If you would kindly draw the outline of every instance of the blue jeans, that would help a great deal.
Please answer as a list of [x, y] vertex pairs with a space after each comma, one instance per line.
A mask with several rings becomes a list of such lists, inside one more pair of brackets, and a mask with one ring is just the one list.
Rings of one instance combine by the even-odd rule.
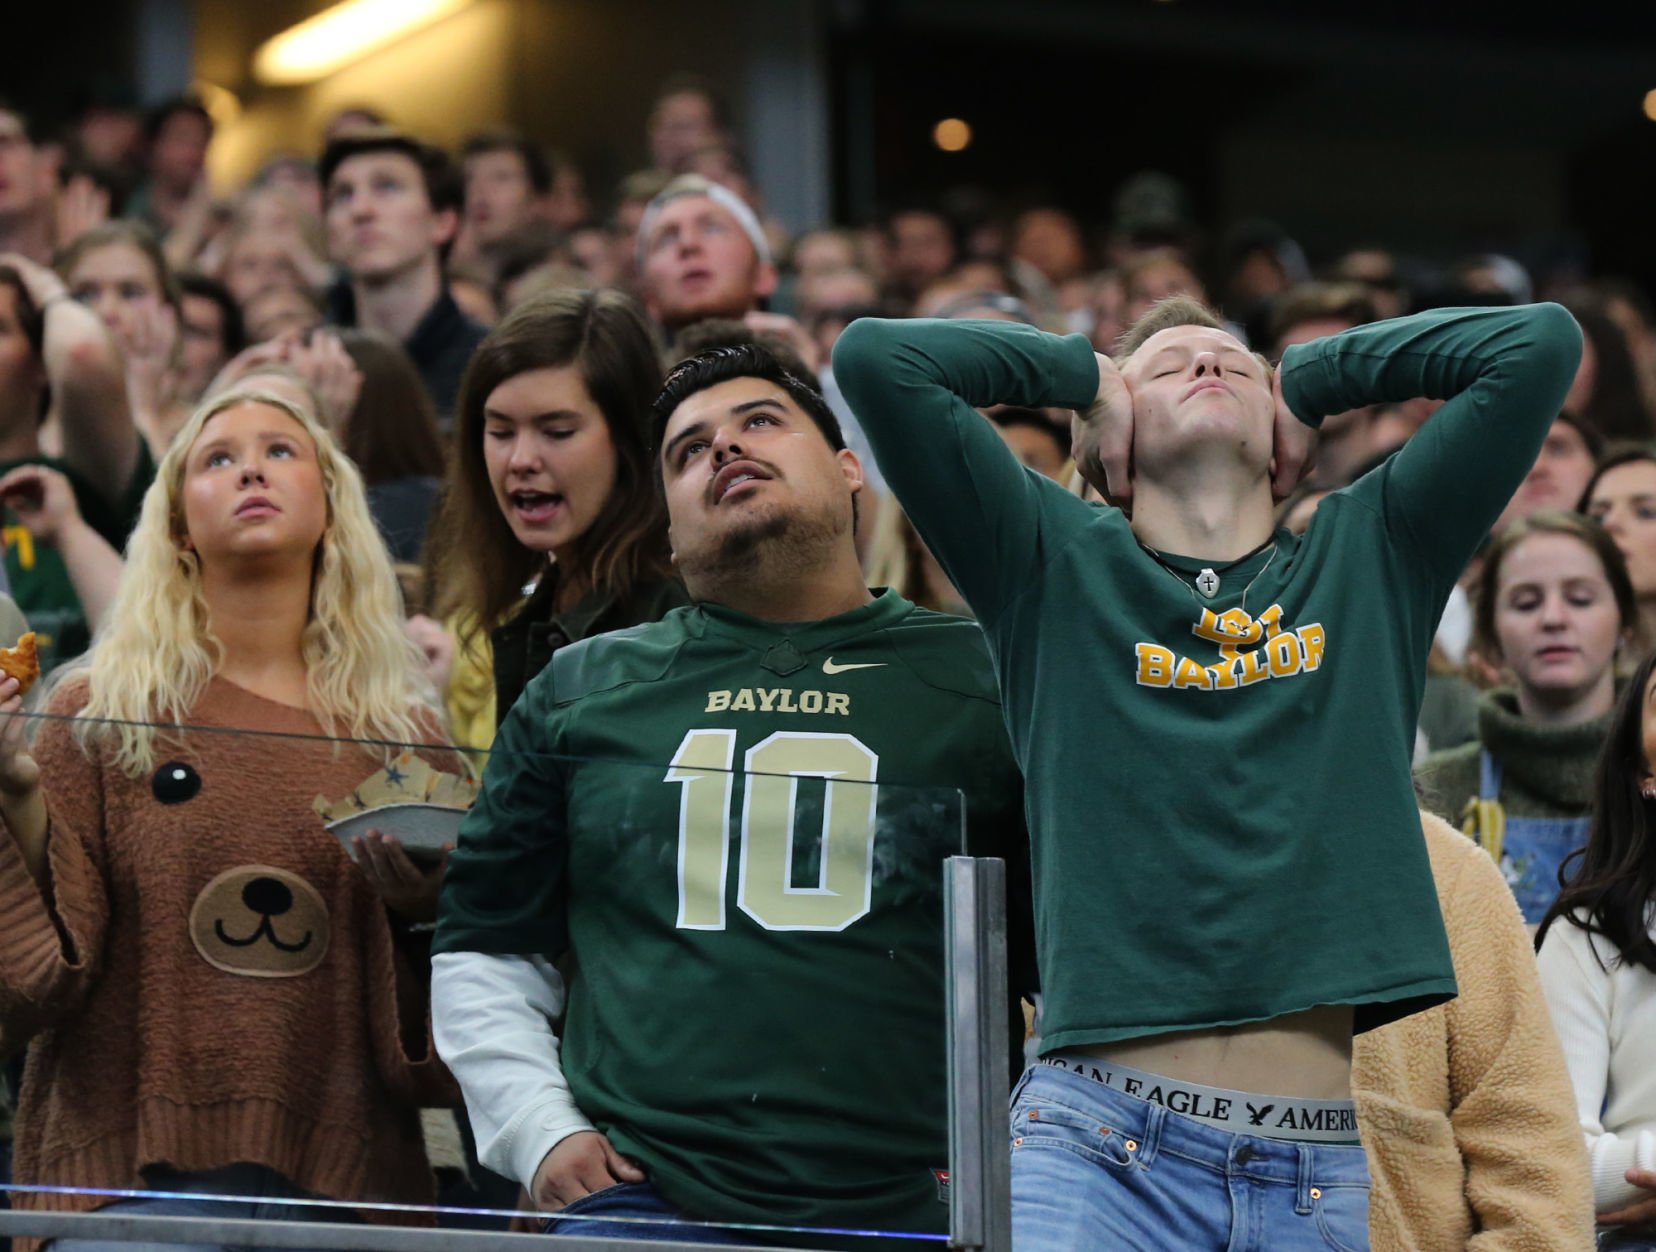
[[[752, 1246], [766, 1241], [749, 1238], [736, 1232], [709, 1227], [676, 1224], [691, 1220], [667, 1202], [650, 1182], [615, 1184], [574, 1200], [545, 1222], [544, 1233], [555, 1235], [576, 1235], [591, 1238], [626, 1238], [658, 1242], [671, 1241], [724, 1246]], [[634, 1222], [616, 1219], [628, 1218], [659, 1219], [653, 1222]]]
[[[349, 1210], [294, 1205], [286, 1201], [318, 1198], [297, 1188], [273, 1170], [259, 1165], [241, 1163], [215, 1170], [196, 1172], [158, 1170], [146, 1172], [146, 1187], [168, 1191], [202, 1193], [226, 1198], [197, 1200], [164, 1198], [121, 1200], [101, 1207], [98, 1212], [128, 1215], [314, 1222], [356, 1222], [360, 1220]], [[240, 1252], [239, 1246], [109, 1241], [90, 1239], [58, 1239], [47, 1245], [52, 1252]]]
[[1038, 1064], [1026, 1072], [1012, 1095], [1012, 1225], [1015, 1252], [1159, 1252], [1367, 1252], [1369, 1177], [1362, 1147], [1297, 1143], [1229, 1132], [1121, 1093], [1080, 1075]]

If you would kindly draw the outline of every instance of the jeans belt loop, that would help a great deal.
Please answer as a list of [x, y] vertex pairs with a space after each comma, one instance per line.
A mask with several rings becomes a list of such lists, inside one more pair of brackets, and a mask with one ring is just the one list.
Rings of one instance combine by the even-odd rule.
[[1157, 1103], [1145, 1102], [1144, 1107], [1146, 1114], [1142, 1141], [1136, 1154], [1138, 1164], [1142, 1167], [1147, 1168], [1152, 1165], [1156, 1157], [1166, 1115], [1166, 1109]]
[[1313, 1176], [1314, 1151], [1311, 1146], [1297, 1145], [1298, 1157], [1298, 1173], [1295, 1212], [1301, 1215], [1309, 1215], [1313, 1210], [1311, 1195]]

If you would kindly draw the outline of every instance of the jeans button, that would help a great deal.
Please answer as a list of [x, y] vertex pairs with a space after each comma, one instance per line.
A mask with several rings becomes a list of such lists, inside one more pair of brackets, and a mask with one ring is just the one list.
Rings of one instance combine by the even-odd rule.
[[1235, 1163], [1239, 1166], [1244, 1166], [1253, 1159], [1255, 1154], [1249, 1145], [1243, 1144], [1236, 1149], [1235, 1156]]

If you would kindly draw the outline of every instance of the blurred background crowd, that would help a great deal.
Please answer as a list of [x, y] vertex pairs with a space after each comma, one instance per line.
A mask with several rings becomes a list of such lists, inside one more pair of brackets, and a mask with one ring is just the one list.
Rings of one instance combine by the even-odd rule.
[[[482, 0], [473, 3], [238, 6], [149, 0], [122, 7], [96, 40], [71, 31], [66, 17], [30, 15], [18, 46], [83, 46], [84, 75], [20, 65], [0, 119], [0, 250], [55, 269], [71, 296], [96, 312], [120, 351], [128, 410], [154, 459], [206, 390], [274, 362], [299, 373], [331, 414], [367, 478], [394, 557], [412, 570], [422, 562], [464, 364], [487, 330], [537, 292], [615, 286], [640, 298], [667, 359], [745, 326], [821, 371], [837, 332], [856, 315], [995, 316], [1088, 335], [1102, 351], [1158, 297], [1185, 292], [1211, 302], [1264, 353], [1359, 322], [1435, 305], [1562, 299], [1586, 328], [1589, 347], [1557, 440], [1581, 455], [1545, 460], [1513, 510], [1579, 502], [1583, 465], [1610, 441], [1647, 438], [1656, 397], [1656, 332], [1646, 291], [1656, 252], [1627, 209], [1649, 176], [1656, 124], [1641, 114], [1636, 48], [1586, 24], [1562, 37], [1519, 19], [1486, 36], [1475, 13], [1332, 22], [1269, 3], [1242, 10], [1181, 3], [1003, 6], [711, 3], [696, 7]], [[1409, 435], [1430, 411], [1424, 404], [1344, 415], [1326, 431], [1313, 485], [1335, 489]], [[641, 238], [646, 207], [679, 175], [722, 189], [714, 219], [752, 214], [725, 236], [670, 213]], [[1012, 412], [1001, 423], [1028, 462], [1056, 475], [1066, 464], [1065, 415]], [[923, 603], [959, 604], [895, 520], [878, 557]], [[417, 608], [442, 609], [443, 588], [409, 577]], [[378, 155], [348, 160], [351, 136], [378, 135]], [[1464, 662], [1465, 630], [1447, 640], [1449, 661]], [[40, 450], [65, 452], [54, 420]]]
[[[131, 0], [94, 30], [77, 7], [16, 17], [0, 99], [0, 463], [8, 589], [56, 665], [87, 648], [121, 573], [120, 550], [155, 466], [202, 399], [252, 377], [324, 416], [357, 466], [458, 742], [485, 748], [501, 713], [560, 643], [654, 617], [679, 600], [666, 570], [658, 505], [611, 499], [628, 439], [666, 365], [703, 346], [758, 340], [822, 390], [865, 453], [828, 363], [838, 333], [859, 315], [1002, 318], [1089, 337], [1101, 353], [1158, 299], [1183, 292], [1208, 303], [1265, 355], [1352, 326], [1425, 308], [1560, 300], [1586, 332], [1583, 363], [1543, 451], [1440, 626], [1418, 743], [1426, 803], [1486, 846], [1533, 925], [1556, 896], [1560, 863], [1585, 840], [1592, 778], [1617, 691], [1656, 642], [1656, 246], [1647, 218], [1656, 175], [1656, 61], [1638, 20], [1542, 19], [1477, 4], [1428, 15], [1332, 13], [1290, 3], [713, 0], [682, 6], [631, 0], [352, 0], [346, 4]], [[510, 467], [479, 450], [518, 422], [503, 393], [516, 375], [574, 363], [614, 442], [596, 500], [571, 503], [575, 522], [610, 530], [632, 564], [621, 590], [597, 565], [551, 578], [537, 514], [568, 502], [512, 490]], [[1285, 525], [1303, 530], [1320, 499], [1377, 464], [1431, 418], [1422, 400], [1342, 413], [1325, 423], [1315, 472], [1282, 511]], [[965, 608], [880, 485], [873, 470], [859, 534], [870, 581], [950, 612]], [[1008, 408], [988, 413], [1027, 466], [1069, 482], [1068, 413]], [[588, 339], [636, 332], [648, 353], [625, 393], [626, 348], [591, 358]], [[1546, 632], [1568, 632], [1579, 662], [1563, 683]]]

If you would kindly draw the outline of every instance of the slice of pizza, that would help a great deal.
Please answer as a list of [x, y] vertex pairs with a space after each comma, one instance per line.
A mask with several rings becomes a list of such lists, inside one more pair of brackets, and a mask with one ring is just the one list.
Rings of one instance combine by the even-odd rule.
[[0, 649], [0, 672], [17, 680], [19, 685], [19, 694], [27, 693], [39, 676], [40, 672], [35, 632], [29, 631], [22, 635], [15, 647]]

